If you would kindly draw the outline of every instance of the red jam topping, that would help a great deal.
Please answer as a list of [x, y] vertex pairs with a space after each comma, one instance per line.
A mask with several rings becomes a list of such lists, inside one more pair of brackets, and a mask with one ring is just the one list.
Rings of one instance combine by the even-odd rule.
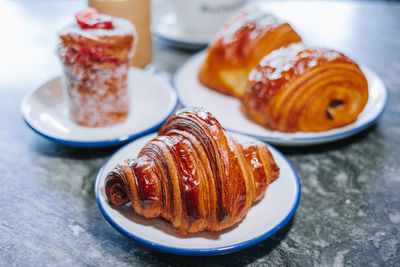
[[102, 62], [112, 62], [118, 65], [123, 61], [117, 55], [113, 54], [106, 54], [105, 51], [107, 51], [108, 47], [104, 45], [82, 45], [79, 49], [75, 49], [71, 47], [68, 48], [65, 53], [65, 58], [71, 62], [75, 64], [82, 65], [87, 65], [92, 63], [89, 63], [93, 61]]
[[112, 19], [109, 15], [101, 14], [99, 10], [95, 8], [91, 7], [89, 7], [86, 9], [81, 11], [75, 15], [77, 22], [83, 30], [84, 29], [113, 29], [114, 27], [112, 23]]

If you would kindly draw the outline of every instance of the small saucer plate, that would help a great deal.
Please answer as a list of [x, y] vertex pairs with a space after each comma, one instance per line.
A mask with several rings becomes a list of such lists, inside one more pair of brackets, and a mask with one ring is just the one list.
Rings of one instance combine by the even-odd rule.
[[[293, 216], [298, 206], [300, 198], [300, 183], [296, 172], [286, 157], [273, 147], [267, 145], [280, 169], [280, 176], [268, 188], [263, 198], [250, 209], [243, 221], [225, 230], [218, 232], [201, 232], [182, 236], [177, 233], [177, 229], [173, 228], [168, 222], [162, 219], [147, 219], [136, 214], [129, 203], [119, 208], [110, 205], [105, 194], [105, 180], [108, 173], [118, 164], [129, 158], [135, 158], [143, 146], [157, 135], [154, 133], [135, 140], [121, 148], [110, 157], [100, 170], [96, 178], [94, 191], [99, 208], [104, 216], [112, 226], [126, 236], [151, 248], [169, 253], [187, 255], [211, 255], [222, 254], [237, 251], [254, 245], [266, 239], [281, 229]], [[255, 141], [257, 139], [235, 133], [231, 135], [240, 142]]]
[[201, 49], [207, 46], [212, 39], [216, 33], [205, 33], [189, 31], [185, 30], [179, 22], [175, 14], [169, 13], [160, 18], [160, 21], [152, 28], [152, 33], [160, 39], [170, 44], [179, 48], [190, 49], [196, 50]]
[[112, 126], [92, 128], [78, 125], [69, 117], [67, 97], [62, 88], [60, 76], [46, 83], [26, 96], [22, 103], [22, 111], [23, 119], [30, 128], [37, 133], [55, 142], [71, 146], [82, 147], [103, 147], [121, 144], [157, 130], [173, 112], [177, 103], [177, 96], [175, 91], [171, 85], [162, 78], [138, 68], [131, 68], [128, 78], [128, 85], [130, 90], [131, 104], [131, 110], [127, 119], [123, 122]]
[[241, 104], [240, 100], [220, 93], [203, 86], [198, 80], [198, 73], [205, 56], [205, 50], [196, 54], [187, 61], [176, 73], [174, 77], [174, 85], [177, 90], [178, 97], [183, 106], [191, 107], [196, 106], [205, 108], [217, 117], [221, 124], [228, 130], [251, 136], [276, 145], [291, 146], [314, 145], [331, 142], [337, 140], [342, 139], [355, 134], [365, 129], [374, 123], [382, 114], [387, 103], [388, 94], [385, 86], [381, 78], [371, 69], [365, 66], [360, 66], [368, 81], [369, 87], [369, 98], [367, 104], [355, 122], [343, 127], [321, 132], [303, 132], [289, 133], [269, 130], [257, 124], [246, 117], [241, 110]]

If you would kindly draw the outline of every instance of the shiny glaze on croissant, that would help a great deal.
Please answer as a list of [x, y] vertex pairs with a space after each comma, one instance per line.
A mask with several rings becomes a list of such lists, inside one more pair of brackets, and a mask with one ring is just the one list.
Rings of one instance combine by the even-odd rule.
[[244, 110], [250, 119], [270, 129], [286, 132], [294, 132], [298, 131], [309, 132], [317, 132], [343, 126], [354, 121], [364, 108], [368, 99], [368, 84], [365, 76], [357, 64], [341, 53], [330, 49], [314, 48], [298, 43], [275, 51], [264, 57], [260, 62], [259, 66], [252, 71], [249, 77], [249, 83], [243, 101]]
[[136, 213], [147, 218], [161, 217], [168, 221], [183, 234], [206, 230], [211, 231], [218, 231], [229, 227], [242, 220], [254, 202], [262, 198], [269, 184], [279, 176], [279, 169], [265, 144], [261, 143], [252, 143], [240, 144], [228, 135], [214, 116], [203, 109], [184, 109], [172, 116], [162, 127], [159, 131], [158, 136], [146, 144], [136, 159], [130, 159], [119, 165], [109, 173], [106, 179], [105, 191], [110, 203], [119, 206], [131, 201], [132, 206]]
[[301, 37], [293, 30], [289, 24], [282, 21], [274, 16], [254, 7], [246, 9], [237, 15], [220, 30], [212, 44], [208, 47], [205, 59], [201, 67], [199, 74], [199, 81], [206, 86], [225, 94], [241, 98], [243, 95], [248, 82], [248, 76], [251, 70], [258, 65], [259, 61], [267, 54], [273, 50], [292, 43], [301, 41]]

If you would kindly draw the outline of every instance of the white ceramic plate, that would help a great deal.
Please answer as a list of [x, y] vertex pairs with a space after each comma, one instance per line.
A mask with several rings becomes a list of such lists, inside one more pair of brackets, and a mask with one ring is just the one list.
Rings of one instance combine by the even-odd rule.
[[160, 21], [154, 26], [152, 31], [154, 35], [167, 42], [175, 46], [182, 48], [196, 49], [200, 49], [206, 47], [213, 37], [215, 33], [210, 34], [204, 33], [199, 33], [186, 31], [182, 26], [182, 24], [178, 22], [177, 18], [174, 14], [170, 13], [160, 18]]
[[[176, 230], [166, 221], [161, 219], [146, 219], [135, 214], [133, 210], [128, 204], [122, 207], [114, 207], [109, 205], [105, 193], [104, 186], [107, 173], [119, 163], [129, 158], [134, 158], [145, 144], [157, 135], [152, 134], [136, 140], [126, 145], [111, 156], [98, 173], [95, 184], [95, 195], [100, 209], [105, 217], [116, 229], [130, 238], [150, 247], [159, 250], [169, 253], [191, 255], [213, 255], [236, 251], [253, 245], [267, 238], [283, 227], [293, 215], [299, 203], [300, 195], [300, 188], [299, 179], [294, 169], [286, 158], [275, 148], [268, 146], [280, 169], [280, 176], [271, 184], [262, 200], [251, 208], [243, 221], [232, 228], [219, 232], [204, 232], [188, 235], [183, 237], [178, 235]], [[241, 141], [256, 140], [249, 137], [233, 133], [236, 139]]]
[[135, 68], [131, 68], [129, 73], [128, 84], [130, 90], [131, 104], [131, 111], [128, 117], [124, 122], [112, 126], [93, 128], [80, 126], [73, 121], [69, 116], [67, 98], [61, 85], [60, 78], [56, 78], [48, 82], [33, 92], [26, 96], [22, 104], [22, 111], [23, 117], [28, 126], [37, 133], [53, 141], [71, 146], [88, 147], [98, 147], [115, 145], [120, 144], [141, 136], [158, 129], [172, 113], [177, 103], [177, 99], [176, 92], [168, 82], [157, 76], [140, 69]]
[[367, 67], [361, 65], [361, 68], [368, 80], [369, 86], [369, 98], [366, 106], [355, 122], [340, 128], [333, 129], [328, 131], [307, 133], [302, 132], [292, 133], [287, 133], [268, 130], [245, 117], [240, 108], [241, 102], [235, 98], [221, 94], [202, 85], [198, 80], [198, 72], [205, 55], [204, 51], [197, 54], [187, 61], [176, 73], [174, 79], [174, 84], [177, 90], [180, 102], [185, 106], [193, 107], [196, 106], [205, 108], [215, 115], [224, 127], [232, 131], [255, 137], [274, 144], [295, 146], [296, 145], [309, 145], [325, 143], [344, 138], [354, 134], [366, 128], [376, 121], [382, 113], [387, 103], [387, 90], [382, 80], [374, 71]]

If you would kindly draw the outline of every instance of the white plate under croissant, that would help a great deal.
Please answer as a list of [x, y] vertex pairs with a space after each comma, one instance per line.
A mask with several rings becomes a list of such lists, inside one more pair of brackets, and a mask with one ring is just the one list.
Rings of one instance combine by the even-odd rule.
[[[129, 204], [121, 207], [110, 206], [104, 188], [107, 174], [118, 164], [126, 159], [135, 157], [146, 143], [157, 135], [152, 134], [136, 140], [126, 145], [119, 150], [103, 165], [96, 179], [95, 188], [95, 194], [100, 209], [105, 217], [116, 229], [130, 238], [155, 249], [170, 253], [190, 255], [213, 255], [231, 252], [246, 248], [264, 240], [282, 228], [292, 217], [299, 203], [300, 195], [300, 186], [297, 174], [287, 159], [275, 148], [268, 146], [277, 164], [280, 168], [280, 177], [271, 184], [262, 200], [251, 208], [242, 222], [222, 231], [216, 232], [203, 232], [182, 236], [166, 221], [162, 219], [147, 219], [137, 215]], [[232, 133], [233, 137], [240, 142], [247, 141], [255, 141], [254, 139], [240, 134]]]
[[247, 118], [241, 110], [241, 100], [231, 97], [210, 89], [199, 82], [198, 77], [198, 73], [205, 56], [205, 50], [195, 55], [186, 62], [176, 73], [174, 79], [174, 85], [177, 90], [180, 102], [185, 106], [197, 106], [205, 108], [215, 115], [226, 129], [232, 131], [247, 135], [278, 145], [296, 146], [297, 145], [309, 145], [325, 143], [344, 138], [357, 133], [368, 127], [376, 121], [383, 112], [387, 102], [387, 90], [381, 78], [371, 69], [365, 66], [360, 66], [367, 79], [369, 86], [369, 96], [367, 104], [355, 122], [343, 127], [321, 132], [299, 132], [291, 133], [269, 130]]

